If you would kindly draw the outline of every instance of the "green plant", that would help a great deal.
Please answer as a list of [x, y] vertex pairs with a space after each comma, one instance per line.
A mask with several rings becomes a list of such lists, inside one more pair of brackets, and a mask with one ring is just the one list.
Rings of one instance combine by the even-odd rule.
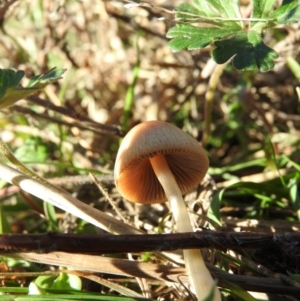
[[21, 87], [20, 84], [21, 79], [25, 76], [25, 72], [21, 70], [16, 71], [9, 69], [0, 69], [0, 109], [11, 106], [12, 105], [19, 100], [27, 97], [33, 94], [42, 89], [47, 85], [60, 79], [62, 75], [65, 71], [64, 69], [60, 69], [52, 68], [47, 74], [43, 75], [38, 75], [31, 78], [28, 83], [26, 87]]
[[269, 71], [274, 65], [274, 60], [278, 57], [277, 53], [263, 42], [263, 34], [267, 29], [296, 22], [300, 20], [300, 5], [298, 1], [288, 0], [283, 0], [279, 7], [274, 7], [275, 0], [252, 0], [253, 5], [251, 18], [244, 17], [241, 13], [238, 0], [231, 1], [217, 0], [194, 0], [194, 6], [185, 3], [180, 5], [176, 9], [176, 17], [178, 21], [177, 25], [168, 31], [167, 37], [171, 39], [169, 45], [173, 51], [180, 51], [186, 48], [189, 50], [201, 49], [209, 45], [213, 45], [212, 55], [213, 59], [219, 64], [223, 64], [233, 57], [233, 65], [236, 69], [245, 70], [253, 70], [257, 68], [261, 71]]

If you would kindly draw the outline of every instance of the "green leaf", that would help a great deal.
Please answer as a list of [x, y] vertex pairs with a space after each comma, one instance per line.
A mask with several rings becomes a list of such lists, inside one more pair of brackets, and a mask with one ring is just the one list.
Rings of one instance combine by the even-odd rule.
[[65, 71], [65, 69], [60, 69], [52, 68], [47, 74], [43, 75], [39, 75], [34, 77], [30, 80], [28, 85], [24, 88], [19, 86], [19, 84], [25, 73], [20, 70], [16, 72], [10, 69], [0, 69], [0, 109], [11, 106], [17, 101], [21, 99], [25, 98], [39, 90], [40, 90], [47, 85], [58, 80]]
[[44, 213], [46, 218], [48, 222], [48, 231], [54, 232], [55, 231], [59, 232], [59, 226], [58, 228], [57, 222], [56, 211], [55, 206], [47, 202], [44, 202], [43, 205]]
[[274, 59], [278, 57], [278, 55], [275, 51], [264, 44], [260, 36], [254, 31], [244, 32], [246, 31], [240, 31], [235, 35], [223, 40], [217, 41], [215, 43], [216, 48], [212, 52], [213, 59], [219, 64], [222, 64], [226, 62], [233, 56], [233, 65], [236, 69], [241, 70], [253, 70], [257, 67], [264, 72], [269, 71], [274, 65]]
[[253, 0], [253, 7], [252, 18], [256, 18], [258, 19], [262, 18], [265, 19], [269, 19], [271, 20], [267, 22], [265, 21], [252, 21], [250, 25], [251, 29], [260, 32], [265, 28], [267, 27], [271, 27], [276, 25], [270, 17], [270, 13], [273, 7], [276, 0], [263, 0], [265, 1], [259, 0]]
[[222, 226], [222, 223], [220, 213], [220, 207], [223, 195], [225, 191], [225, 189], [222, 189], [222, 190], [215, 194], [212, 200], [207, 214], [208, 218], [215, 222], [220, 226]]
[[[221, 17], [231, 19], [232, 17], [232, 19], [236, 18], [237, 19], [241, 19], [242, 17], [239, 7], [239, 0], [209, 0], [209, 4], [210, 2], [218, 12], [219, 11]], [[242, 27], [242, 25], [241, 21], [236, 21], [236, 24], [240, 26], [238, 27]]]
[[[193, 12], [196, 14], [201, 15], [207, 17], [218, 17], [217, 11], [213, 9], [213, 8], [208, 1], [198, 0], [194, 0], [195, 7], [196, 7], [196, 11]], [[192, 7], [195, 11], [195, 8], [194, 7], [188, 4], [188, 6]], [[182, 6], [182, 8], [184, 8], [184, 4], [183, 4], [178, 7]], [[178, 11], [182, 10], [180, 9], [178, 9]]]
[[[194, 5], [198, 8], [198, 12], [199, 16], [203, 16], [210, 17], [212, 22], [218, 22], [221, 26], [226, 20], [226, 26], [234, 27], [239, 29], [243, 27], [243, 24], [241, 20], [237, 20], [242, 18], [239, 7], [239, 0], [194, 0]], [[218, 20], [214, 20], [214, 18], [218, 18]], [[233, 22], [232, 19], [237, 19]]]
[[[292, 57], [290, 56], [286, 58], [286, 62], [287, 66], [293, 74], [294, 76], [298, 81], [300, 84], [300, 64]], [[294, 134], [293, 137], [295, 136]], [[300, 135], [299, 136], [300, 138]]]
[[24, 162], [44, 163], [47, 158], [48, 158], [49, 154], [49, 145], [48, 145], [39, 137], [30, 137], [25, 140], [21, 146], [17, 148], [14, 152], [14, 154], [18, 159], [23, 161]]
[[264, 18], [268, 16], [273, 7], [276, 0], [263, 0], [265, 1], [259, 0], [253, 0], [253, 12], [252, 17], [255, 18]]
[[37, 288], [44, 293], [46, 292], [45, 290], [49, 289], [66, 290], [64, 291], [75, 290], [81, 290], [82, 288], [82, 283], [80, 278], [76, 275], [64, 273], [60, 273], [58, 277], [48, 275], [44, 275], [37, 277], [37, 278], [34, 282], [35, 286], [32, 287], [35, 289]]
[[60, 274], [55, 280], [53, 284], [52, 289], [74, 290], [81, 290], [82, 288], [82, 283], [80, 278], [76, 275], [68, 274], [64, 273], [60, 273]]
[[174, 52], [180, 51], [186, 48], [189, 50], [200, 49], [205, 47], [211, 43], [215, 40], [220, 38], [225, 35], [226, 36], [232, 34], [232, 28], [217, 29], [219, 28], [205, 28], [197, 27], [190, 25], [182, 24], [178, 24], [177, 26], [170, 29], [167, 34], [167, 38], [174, 38], [168, 44]]
[[49, 72], [44, 75], [39, 75], [32, 78], [30, 80], [27, 86], [28, 87], [33, 87], [39, 89], [40, 89], [51, 83], [61, 79], [61, 77], [66, 70], [67, 69], [60, 69], [52, 68]]
[[17, 86], [22, 78], [24, 77], [25, 72], [20, 70], [16, 72], [14, 70], [6, 69], [0, 69], [0, 97], [1, 99], [4, 95], [7, 89], [13, 87]]
[[36, 285], [32, 286], [32, 287], [35, 291], [37, 288], [42, 289], [47, 289], [52, 287], [54, 282], [56, 278], [55, 276], [46, 275], [42, 275], [38, 277], [37, 277], [33, 283]]
[[46, 294], [45, 290], [38, 286], [35, 282], [31, 282], [28, 287], [28, 294], [31, 295], [46, 295]]
[[276, 19], [276, 21], [277, 25], [288, 24], [294, 23], [299, 21], [300, 19], [300, 5], [298, 1], [283, 1], [283, 2], [280, 7], [273, 12], [270, 16], [272, 18]]
[[177, 13], [176, 16], [181, 23], [178, 24], [167, 32], [167, 37], [172, 39], [168, 44], [174, 52], [180, 51], [184, 49], [192, 50], [201, 49], [209, 45], [214, 43], [215, 48], [212, 53], [212, 58], [219, 64], [223, 64], [233, 57], [233, 65], [236, 69], [245, 70], [253, 70], [257, 68], [261, 71], [265, 72], [274, 67], [274, 61], [278, 56], [276, 52], [265, 44], [261, 37], [264, 29], [273, 27], [284, 24], [288, 24], [300, 21], [300, 6], [299, 1], [293, 0], [283, 0], [280, 6], [276, 10], [274, 7], [276, 0], [253, 0], [253, 8], [251, 19], [244, 21], [239, 6], [239, 0], [194, 0], [194, 6], [187, 4], [181, 4], [176, 9]]
[[226, 283], [226, 287], [228, 291], [229, 290], [231, 295], [238, 297], [239, 300], [248, 301], [257, 301], [257, 299], [256, 299], [246, 291], [244, 289], [237, 285], [233, 283], [226, 280], [224, 280], [224, 283]]
[[[198, 22], [210, 24], [218, 26], [219, 25], [219, 21], [214, 18], [218, 16], [217, 15], [214, 11], [210, 11], [210, 8], [204, 9], [201, 6], [199, 10], [193, 6], [189, 4], [183, 3], [184, 4], [180, 4], [176, 9], [175, 7], [175, 11], [177, 11], [176, 18], [185, 22], [185, 23], [190, 22]], [[203, 2], [203, 4], [205, 3], [207, 2]]]
[[239, 8], [238, 4], [238, 0], [223, 0], [225, 1], [217, 0], [209, 0], [211, 1], [204, 0], [200, 1], [194, 0], [195, 6], [190, 5], [185, 3], [179, 5], [175, 10], [177, 11], [176, 18], [185, 23], [190, 22], [194, 22], [211, 24], [220, 27], [224, 26], [224, 21], [226, 21], [226, 28], [233, 28], [236, 30], [243, 28], [243, 23], [240, 19], [242, 18]]

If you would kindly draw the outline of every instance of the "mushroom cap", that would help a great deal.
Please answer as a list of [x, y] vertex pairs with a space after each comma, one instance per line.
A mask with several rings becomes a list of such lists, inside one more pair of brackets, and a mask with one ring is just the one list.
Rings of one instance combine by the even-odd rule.
[[148, 121], [139, 124], [130, 130], [123, 140], [121, 144], [117, 155], [114, 172], [115, 183], [118, 190], [123, 197], [133, 202], [144, 204], [161, 203], [167, 201], [163, 188], [157, 178], [152, 168], [149, 158], [153, 157], [158, 154], [163, 154], [167, 162], [182, 193], [183, 194], [187, 193], [201, 182], [207, 172], [209, 164], [208, 158], [204, 150], [196, 140], [175, 126], [162, 121]]

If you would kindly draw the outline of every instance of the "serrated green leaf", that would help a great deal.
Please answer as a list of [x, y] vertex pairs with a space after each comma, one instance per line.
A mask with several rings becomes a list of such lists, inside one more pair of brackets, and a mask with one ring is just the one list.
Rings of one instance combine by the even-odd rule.
[[215, 43], [216, 48], [213, 50], [212, 55], [214, 59], [218, 64], [222, 64], [226, 62], [233, 57], [233, 65], [236, 69], [241, 70], [253, 70], [258, 67], [261, 71], [265, 72], [273, 68], [274, 64], [274, 59], [278, 57], [277, 53], [272, 49], [266, 46], [263, 42], [261, 38], [256, 32], [252, 31], [247, 32], [241, 31], [235, 35], [223, 40], [217, 41]]
[[167, 38], [174, 38], [167, 44], [171, 47], [172, 51], [176, 52], [182, 50], [186, 48], [189, 50], [198, 49], [204, 48], [215, 40], [225, 36], [231, 35], [234, 31], [230, 28], [223, 29], [215, 28], [207, 28], [195, 27], [190, 25], [182, 24], [178, 24], [177, 26], [170, 29], [167, 34]]
[[[209, 0], [209, 1], [220, 14], [220, 16], [224, 18], [224, 21], [226, 21], [226, 18], [231, 19], [241, 19], [242, 17], [239, 7], [239, 0]], [[237, 26], [241, 28], [243, 27], [243, 23], [239, 20], [240, 21], [236, 21]]]
[[243, 27], [243, 23], [240, 19], [242, 18], [239, 8], [238, 4], [238, 0], [200, 0], [194, 0], [194, 6], [187, 4], [182, 4], [178, 6], [175, 10], [177, 11], [176, 17], [181, 20], [185, 22], [199, 22], [203, 23], [212, 24], [220, 27], [224, 25], [224, 22], [226, 22], [226, 28], [230, 27], [232, 28], [239, 29]]
[[272, 9], [276, 0], [253, 0], [253, 12], [252, 17], [255, 18], [264, 18], [268, 16]]
[[277, 26], [278, 25], [285, 24], [289, 24], [297, 22], [300, 20], [300, 5], [298, 1], [283, 1], [283, 2], [280, 7], [273, 12], [270, 16], [272, 18], [276, 19]]
[[257, 67], [263, 72], [264, 72], [268, 71], [274, 67], [274, 59], [278, 58], [278, 56], [277, 52], [272, 49], [264, 44], [261, 37], [257, 32], [253, 31], [249, 31], [247, 36], [249, 41], [253, 46], [254, 51], [254, 55]]
[[265, 28], [267, 27], [271, 27], [276, 25], [273, 20], [269, 16], [272, 9], [276, 0], [253, 0], [253, 7], [252, 18], [260, 19], [271, 19], [268, 21], [252, 21], [250, 25], [251, 29], [260, 32]]
[[[207, 16], [212, 17], [217, 17], [228, 18], [232, 19], [233, 18], [237, 19], [242, 18], [239, 7], [239, 0], [194, 0], [194, 2], [195, 6]], [[237, 21], [238, 24], [241, 21]]]
[[20, 70], [16, 72], [14, 70], [6, 69], [0, 69], [0, 109], [11, 106], [17, 101], [21, 99], [25, 98], [46, 86], [46, 85], [58, 80], [65, 71], [65, 69], [59, 69], [53, 68], [45, 75], [39, 75], [32, 78], [29, 82], [28, 86], [24, 88], [19, 86], [19, 84], [25, 73]]
[[208, 1], [204, 0], [194, 0], [195, 7], [197, 8], [199, 12], [205, 16], [210, 17], [217, 17], [218, 15], [216, 10], [214, 9], [213, 8]]
[[[257, 68], [261, 71], [265, 72], [274, 67], [274, 59], [278, 57], [277, 53], [272, 49], [263, 43], [261, 36], [264, 29], [276, 26], [282, 24], [289, 24], [300, 20], [300, 6], [299, 1], [291, 0], [283, 0], [279, 8], [272, 12], [276, 0], [253, 0], [253, 12], [251, 17], [256, 20], [249, 20], [249, 24], [243, 21], [239, 6], [239, 0], [194, 0], [194, 6], [187, 4], [182, 4], [176, 9], [177, 13], [176, 16], [185, 23], [183, 24], [177, 24], [175, 28], [171, 28], [167, 34], [167, 38], [173, 39], [168, 43], [174, 53], [183, 49], [194, 50], [203, 48], [214, 42], [215, 48], [212, 53], [212, 57], [217, 63], [222, 64], [233, 58], [233, 65], [236, 69], [245, 70], [253, 70]], [[210, 25], [203, 26], [203, 22]], [[188, 25], [187, 22], [194, 23]], [[195, 23], [199, 23], [198, 28]]]
[[174, 9], [177, 11], [176, 18], [185, 22], [201, 22], [218, 26], [220, 22], [221, 21], [216, 21], [212, 15], [210, 15], [209, 10], [206, 11], [200, 10], [189, 4], [183, 3], [184, 4], [180, 4], [177, 8]]

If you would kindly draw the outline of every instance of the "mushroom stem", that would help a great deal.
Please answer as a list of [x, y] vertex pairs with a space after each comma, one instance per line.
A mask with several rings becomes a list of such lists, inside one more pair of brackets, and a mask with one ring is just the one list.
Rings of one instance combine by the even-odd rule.
[[[149, 159], [150, 160], [152, 167], [159, 181], [163, 188], [170, 205], [173, 216], [176, 222], [178, 232], [193, 232], [193, 228], [190, 219], [186, 206], [177, 183], [169, 167], [164, 155], [159, 154]], [[210, 273], [206, 267], [200, 250], [193, 249], [183, 251], [185, 263], [188, 275], [189, 275], [192, 287], [199, 301], [205, 299], [211, 291], [213, 286], [215, 283]], [[214, 293], [213, 301], [221, 301], [220, 292], [216, 286]]]

